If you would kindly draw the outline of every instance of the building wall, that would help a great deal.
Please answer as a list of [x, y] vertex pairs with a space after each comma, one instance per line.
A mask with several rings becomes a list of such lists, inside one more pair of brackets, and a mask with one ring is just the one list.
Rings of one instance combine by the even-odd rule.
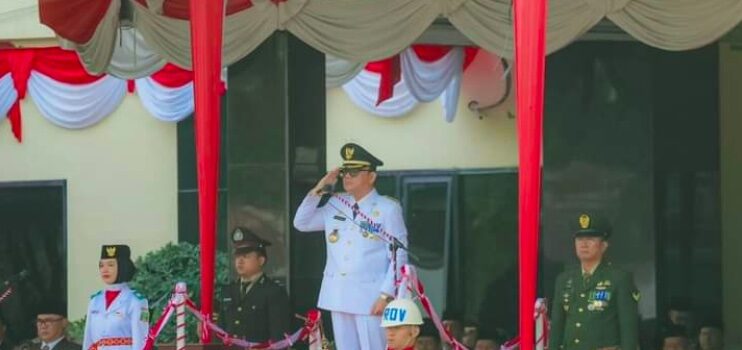
[[0, 182], [66, 179], [67, 183], [67, 219], [68, 307], [71, 320], [84, 316], [89, 295], [102, 287], [97, 268], [101, 243], [122, 243], [131, 245], [134, 255], [138, 256], [172, 241], [177, 241], [177, 188], [176, 125], [158, 121], [145, 112], [137, 96], [129, 95], [114, 113], [95, 126], [81, 130], [70, 130], [57, 127], [43, 118], [29, 96], [22, 104], [23, 120], [23, 143], [17, 143], [13, 137], [7, 120], [0, 121]]
[[29, 40], [53, 38], [54, 34], [49, 28], [39, 23], [38, 4], [38, 0], [8, 0], [4, 1], [0, 1], [0, 40]]
[[742, 90], [742, 50], [733, 48], [731, 44], [724, 43], [720, 45], [720, 102], [721, 186], [723, 290], [724, 319], [726, 334], [726, 344], [735, 349], [742, 348], [742, 333], [731, 331], [742, 329], [742, 314], [738, 311], [742, 309], [742, 301], [739, 296], [742, 295], [742, 279], [739, 273], [739, 268], [742, 264], [742, 255], [738, 252], [742, 245], [742, 199], [742, 154], [742, 139], [740, 135], [742, 128], [742, 102], [739, 95]]
[[383, 118], [371, 115], [353, 104], [341, 88], [327, 90], [327, 151], [328, 167], [337, 166], [340, 162], [339, 149], [345, 142], [356, 142], [384, 161], [384, 170], [435, 169], [512, 167], [517, 165], [517, 148], [515, 120], [508, 117], [508, 111], [514, 112], [514, 101], [512, 93], [503, 105], [484, 111], [484, 118], [480, 120], [477, 114], [467, 109], [468, 99], [462, 94], [455, 120], [449, 124], [443, 118], [442, 106], [439, 100], [417, 106], [410, 114], [399, 118]]

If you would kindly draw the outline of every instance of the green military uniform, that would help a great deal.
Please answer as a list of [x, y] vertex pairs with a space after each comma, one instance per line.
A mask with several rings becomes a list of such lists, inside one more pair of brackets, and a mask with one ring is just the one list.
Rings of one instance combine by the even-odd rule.
[[[616, 348], [624, 350], [638, 350], [638, 324], [639, 320], [637, 304], [639, 299], [639, 293], [635, 286], [632, 275], [628, 272], [615, 267], [608, 262], [601, 262], [591, 274], [584, 273], [580, 267], [563, 272], [557, 277], [551, 313], [551, 325], [549, 343], [549, 350], [593, 350], [603, 348]], [[592, 226], [590, 217], [584, 214], [579, 219], [580, 228], [575, 236], [608, 237], [608, 230]]]
[[[284, 339], [286, 334], [290, 332], [291, 315], [289, 300], [285, 289], [263, 273], [249, 281], [236, 280], [222, 289], [221, 311], [219, 322], [228, 333], [252, 342], [261, 342]], [[235, 249], [234, 255], [255, 253], [267, 257], [265, 248], [271, 244], [244, 228], [238, 228], [233, 233], [232, 238]]]

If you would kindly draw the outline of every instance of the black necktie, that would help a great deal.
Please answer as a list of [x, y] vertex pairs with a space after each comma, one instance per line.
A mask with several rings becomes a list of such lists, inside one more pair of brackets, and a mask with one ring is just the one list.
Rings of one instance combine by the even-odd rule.
[[251, 283], [249, 282], [241, 282], [241, 286], [240, 291], [241, 291], [241, 295], [244, 296], [246, 295], [249, 287]]
[[353, 219], [354, 221], [356, 217], [359, 210], [359, 207], [357, 203], [356, 203], [352, 206], [353, 214]]

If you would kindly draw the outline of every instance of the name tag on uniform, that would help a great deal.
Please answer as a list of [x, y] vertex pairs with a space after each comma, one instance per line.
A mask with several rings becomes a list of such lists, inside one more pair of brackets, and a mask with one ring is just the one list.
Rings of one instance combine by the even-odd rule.
[[346, 219], [346, 218], [341, 216], [335, 215], [333, 218], [336, 220], [341, 221], [345, 221]]

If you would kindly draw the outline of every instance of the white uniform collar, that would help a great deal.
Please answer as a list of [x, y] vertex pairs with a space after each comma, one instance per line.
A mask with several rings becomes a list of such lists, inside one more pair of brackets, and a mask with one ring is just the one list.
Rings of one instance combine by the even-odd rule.
[[[374, 188], [365, 196], [356, 202], [359, 206], [365, 201], [370, 198], [374, 197], [378, 194], [375, 188]], [[351, 197], [353, 198], [352, 195]]]
[[125, 282], [122, 283], [107, 285], [105, 288], [106, 291], [121, 291], [125, 289], [128, 289], [128, 284]]

